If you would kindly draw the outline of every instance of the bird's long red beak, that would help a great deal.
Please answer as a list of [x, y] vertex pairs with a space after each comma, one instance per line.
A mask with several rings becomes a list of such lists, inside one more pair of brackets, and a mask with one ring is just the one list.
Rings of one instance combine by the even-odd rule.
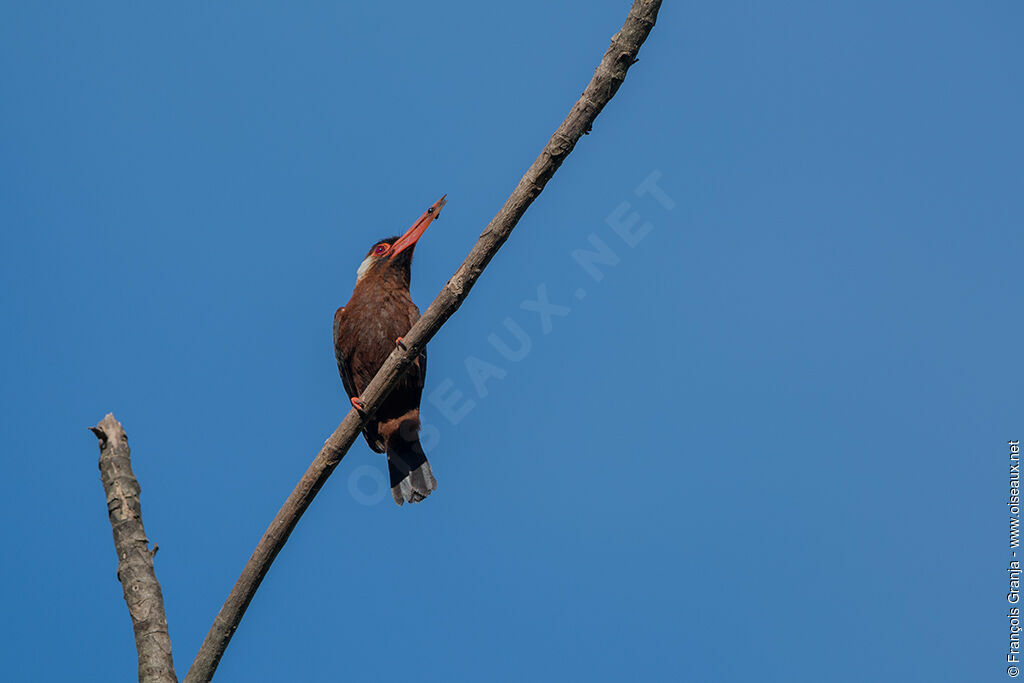
[[405, 250], [414, 246], [423, 234], [432, 221], [437, 218], [442, 208], [446, 203], [446, 195], [444, 195], [427, 210], [392, 246], [389, 256], [392, 259]]

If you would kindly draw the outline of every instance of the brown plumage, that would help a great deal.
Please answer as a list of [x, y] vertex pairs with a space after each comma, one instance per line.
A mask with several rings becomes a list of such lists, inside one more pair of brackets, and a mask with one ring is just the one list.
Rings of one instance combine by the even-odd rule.
[[[412, 301], [409, 290], [412, 253], [417, 241], [445, 203], [443, 196], [404, 235], [378, 241], [371, 248], [359, 269], [356, 286], [348, 303], [336, 311], [334, 319], [334, 343], [339, 372], [348, 395], [357, 409], [362, 407], [358, 399], [395, 347], [397, 340], [406, 334], [419, 317], [419, 310]], [[364, 429], [364, 436], [373, 451], [387, 454], [392, 492], [396, 503], [419, 502], [436, 488], [436, 481], [419, 442], [419, 406], [426, 373], [426, 351], [419, 355]]]

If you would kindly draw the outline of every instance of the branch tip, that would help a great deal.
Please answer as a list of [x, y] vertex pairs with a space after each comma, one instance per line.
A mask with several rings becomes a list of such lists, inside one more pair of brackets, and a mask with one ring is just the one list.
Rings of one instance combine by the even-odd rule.
[[138, 482], [131, 468], [131, 455], [124, 429], [112, 414], [108, 414], [97, 426], [89, 428], [99, 440], [101, 453], [98, 460], [118, 562], [116, 576], [121, 584], [133, 627], [138, 658], [139, 683], [177, 683], [173, 663], [161, 588], [154, 572], [152, 558], [157, 548], [156, 543], [151, 552], [142, 521]]

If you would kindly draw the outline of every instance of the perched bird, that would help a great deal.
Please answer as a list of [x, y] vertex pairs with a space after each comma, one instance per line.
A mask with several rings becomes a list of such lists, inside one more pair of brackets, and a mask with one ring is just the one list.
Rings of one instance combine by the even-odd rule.
[[[356, 285], [348, 303], [336, 311], [334, 318], [334, 348], [341, 380], [353, 406], [362, 411], [359, 398], [395, 347], [418, 319], [420, 313], [410, 296], [411, 261], [415, 245], [447, 201], [442, 196], [403, 235], [379, 240], [371, 248], [358, 268]], [[397, 505], [421, 501], [436, 488], [436, 481], [419, 442], [420, 419], [419, 408], [426, 372], [426, 350], [417, 357], [362, 432], [372, 450], [387, 454], [392, 494]]]

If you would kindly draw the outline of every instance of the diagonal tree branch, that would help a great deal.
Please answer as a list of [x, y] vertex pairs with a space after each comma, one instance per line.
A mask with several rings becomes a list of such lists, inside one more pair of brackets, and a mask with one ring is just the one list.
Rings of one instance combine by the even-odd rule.
[[153, 568], [153, 557], [156, 552], [156, 546], [150, 551], [141, 516], [140, 486], [131, 468], [130, 453], [126, 433], [112, 414], [108, 414], [97, 426], [89, 428], [98, 438], [100, 451], [99, 464], [118, 561], [117, 575], [122, 587], [133, 625], [137, 651], [139, 681], [143, 683], [177, 683], [161, 589]]
[[[407, 368], [434, 335], [463, 302], [486, 266], [509, 236], [519, 220], [583, 135], [589, 132], [596, 117], [618, 90], [656, 20], [662, 0], [635, 0], [623, 26], [615, 36], [585, 90], [501, 209], [488, 225], [463, 263], [404, 339], [405, 349], [395, 349], [361, 397], [367, 416], [372, 416]], [[209, 681], [255, 592], [298, 521], [359, 434], [365, 419], [352, 409], [329, 438], [287, 499], [258, 544], [213, 623], [185, 679], [185, 683], [205, 683]]]

